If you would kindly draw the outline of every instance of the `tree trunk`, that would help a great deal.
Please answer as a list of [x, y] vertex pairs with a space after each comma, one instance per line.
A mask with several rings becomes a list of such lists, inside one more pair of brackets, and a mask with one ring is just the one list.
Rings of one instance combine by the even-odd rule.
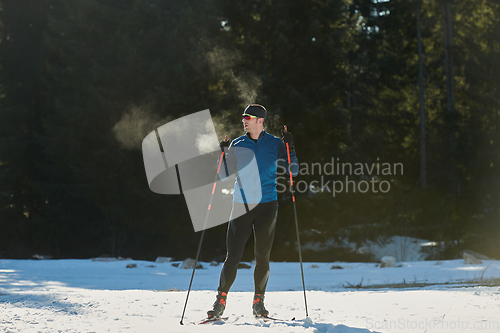
[[449, 138], [450, 141], [451, 167], [452, 193], [455, 198], [459, 195], [460, 189], [458, 178], [458, 169], [457, 165], [458, 161], [457, 154], [457, 145], [455, 136], [456, 134], [456, 123], [454, 91], [454, 74], [452, 50], [452, 43], [451, 6], [449, 2], [445, 2], [443, 5], [443, 25], [444, 35], [445, 57], [445, 70], [446, 80], [447, 102], [447, 108], [450, 115], [450, 123], [448, 124], [450, 129]]
[[422, 43], [421, 36], [420, 13], [420, 3], [418, 3], [416, 9], [417, 38], [418, 44], [418, 80], [419, 88], [420, 110], [420, 181], [422, 189], [426, 189], [427, 185], [426, 162], [426, 151], [425, 110], [424, 92], [423, 73], [424, 72], [423, 61]]

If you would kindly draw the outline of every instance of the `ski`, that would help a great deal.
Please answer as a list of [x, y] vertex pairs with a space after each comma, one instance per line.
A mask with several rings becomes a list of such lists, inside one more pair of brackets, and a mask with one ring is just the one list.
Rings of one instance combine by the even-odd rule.
[[259, 319], [265, 321], [263, 322], [276, 321], [284, 321], [282, 322], [289, 321], [294, 321], [295, 319], [295, 317], [290, 320], [285, 320], [277, 318], [267, 316], [263, 315], [264, 316], [255, 316], [256, 319]]
[[222, 321], [224, 321], [228, 319], [228, 317], [211, 317], [209, 318], [205, 318], [199, 322], [197, 323], [200, 325], [204, 324], [217, 322]]

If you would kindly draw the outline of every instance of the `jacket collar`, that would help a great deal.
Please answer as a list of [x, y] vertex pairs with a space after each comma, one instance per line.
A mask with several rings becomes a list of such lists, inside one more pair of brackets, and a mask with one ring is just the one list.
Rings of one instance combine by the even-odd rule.
[[[266, 132], [265, 130], [261, 130], [263, 131], [259, 134], [259, 138], [257, 139], [260, 139], [265, 136]], [[253, 140], [250, 136], [250, 135], [247, 131], [246, 136], [247, 138]]]

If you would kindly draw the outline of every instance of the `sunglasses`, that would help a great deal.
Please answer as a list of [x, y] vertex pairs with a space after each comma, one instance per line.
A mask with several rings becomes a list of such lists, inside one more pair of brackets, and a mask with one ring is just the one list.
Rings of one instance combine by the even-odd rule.
[[245, 114], [243, 114], [242, 117], [242, 119], [249, 120], [250, 120], [258, 117], [256, 116]]

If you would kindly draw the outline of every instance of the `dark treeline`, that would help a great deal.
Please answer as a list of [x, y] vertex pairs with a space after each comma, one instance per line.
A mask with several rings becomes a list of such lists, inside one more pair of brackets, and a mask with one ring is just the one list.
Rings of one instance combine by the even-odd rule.
[[[341, 163], [401, 163], [405, 171], [380, 174], [373, 179], [390, 185], [389, 192], [343, 193], [298, 193], [297, 208], [304, 243], [350, 240], [355, 243], [391, 235], [411, 236], [440, 242], [443, 258], [452, 257], [464, 247], [499, 258], [500, 216], [497, 207], [500, 200], [500, 3], [496, 0], [389, 0], [260, 0], [244, 1], [210, 0], [0, 0], [0, 257], [29, 258], [36, 253], [62, 258], [86, 258], [105, 254], [143, 259], [169, 255], [180, 259], [195, 255], [199, 234], [194, 233], [183, 197], [153, 194], [148, 187], [141, 152], [141, 140], [155, 128], [175, 118], [210, 108], [220, 138], [241, 136], [240, 113], [249, 102], [263, 103], [270, 112], [266, 130], [277, 136], [284, 123], [294, 135], [299, 162], [325, 164], [337, 159]], [[280, 194], [279, 225], [271, 260], [297, 260], [290, 194]], [[217, 259], [225, 254], [225, 225], [208, 230], [201, 260]], [[305, 260], [356, 260], [369, 259], [341, 247], [319, 253], [306, 248]], [[304, 173], [297, 178], [304, 186], [322, 177]], [[345, 181], [346, 174], [324, 176], [326, 181]], [[372, 176], [351, 175], [350, 180], [370, 182]], [[252, 249], [249, 245], [246, 260], [252, 259]]]

